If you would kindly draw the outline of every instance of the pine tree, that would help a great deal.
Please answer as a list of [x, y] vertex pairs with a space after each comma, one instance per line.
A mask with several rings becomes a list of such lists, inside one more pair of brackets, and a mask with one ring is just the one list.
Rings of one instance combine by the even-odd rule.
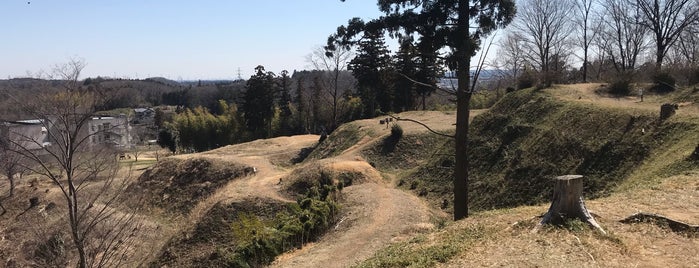
[[393, 61], [394, 69], [396, 73], [393, 77], [394, 79], [394, 87], [395, 97], [393, 111], [400, 112], [413, 109], [414, 105], [414, 94], [417, 89], [417, 84], [411, 80], [413, 77], [417, 77], [417, 71], [416, 58], [417, 51], [410, 39], [406, 39], [401, 42], [400, 48], [395, 55]]
[[243, 107], [245, 123], [253, 138], [271, 137], [271, 125], [274, 114], [274, 110], [275, 90], [274, 73], [265, 71], [264, 67], [260, 65], [255, 68], [255, 74], [251, 76], [246, 85], [246, 91], [243, 98]]
[[280, 120], [279, 133], [281, 135], [290, 135], [295, 133], [293, 126], [293, 122], [291, 106], [291, 99], [290, 90], [292, 81], [287, 72], [289, 71], [283, 70], [280, 77], [278, 82], [279, 94], [277, 101], [277, 106], [279, 110], [279, 122]]
[[385, 43], [382, 29], [376, 31], [366, 32], [363, 39], [358, 42], [358, 51], [356, 56], [350, 63], [348, 67], [358, 81], [358, 92], [363, 104], [364, 110], [363, 115], [367, 118], [376, 116], [376, 111], [390, 112], [393, 95], [390, 89], [386, 86], [385, 75], [385, 71], [389, 65], [390, 61], [389, 52]]
[[305, 87], [304, 86], [304, 79], [302, 78], [297, 79], [297, 84], [295, 100], [297, 104], [296, 129], [297, 133], [309, 133], [309, 127], [310, 114], [308, 110], [308, 105], [306, 100], [304, 96]]
[[[516, 11], [514, 0], [433, 0], [429, 1], [397, 0], [378, 0], [379, 9], [386, 15], [366, 23], [358, 18], [351, 19], [347, 26], [338, 27], [337, 32], [328, 38], [327, 51], [331, 54], [338, 46], [347, 47], [357, 44], [361, 49], [366, 46], [366, 40], [377, 40], [384, 29], [395, 35], [422, 35], [421, 43], [430, 42], [435, 54], [442, 49], [450, 50], [445, 57], [447, 66], [456, 73], [458, 84], [456, 91], [457, 112], [455, 142], [454, 197], [454, 219], [458, 220], [468, 216], [468, 134], [471, 97], [473, 93], [470, 72], [471, 57], [480, 49], [480, 40], [489, 33], [510, 23]], [[436, 29], [433, 36], [419, 32], [420, 27]], [[356, 63], [372, 63], [368, 61]]]

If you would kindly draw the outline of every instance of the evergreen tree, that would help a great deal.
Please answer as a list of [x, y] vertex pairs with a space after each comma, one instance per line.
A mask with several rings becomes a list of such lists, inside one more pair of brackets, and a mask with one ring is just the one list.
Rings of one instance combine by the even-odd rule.
[[417, 62], [417, 72], [415, 78], [419, 83], [416, 86], [416, 93], [421, 99], [422, 110], [426, 110], [426, 97], [435, 91], [437, 87], [438, 79], [443, 76], [443, 67], [444, 63], [440, 58], [439, 52], [436, 48], [435, 39], [437, 36], [436, 27], [431, 20], [427, 20], [426, 24], [418, 28], [421, 36], [417, 45], [417, 49], [418, 57], [416, 58]]
[[[434, 25], [435, 33], [432, 37], [424, 33], [420, 43], [431, 42], [435, 54], [443, 48], [450, 51], [445, 57], [447, 66], [456, 73], [458, 84], [456, 91], [457, 112], [455, 140], [454, 197], [454, 219], [458, 220], [468, 216], [468, 136], [470, 108], [470, 101], [474, 90], [471, 82], [470, 67], [471, 59], [480, 48], [480, 42], [483, 37], [497, 28], [502, 27], [510, 23], [516, 11], [514, 0], [432, 0], [428, 1], [400, 0], [378, 0], [378, 8], [386, 15], [366, 23], [358, 18], [351, 19], [347, 26], [338, 27], [337, 32], [329, 37], [327, 49], [330, 54], [339, 46], [346, 47], [358, 44], [361, 50], [363, 40], [377, 40], [376, 35], [384, 30], [397, 35], [403, 33], [407, 35], [416, 34], [420, 35], [419, 28]], [[357, 36], [362, 36], [357, 41]]]
[[296, 128], [297, 133], [309, 133], [309, 127], [310, 114], [308, 110], [308, 105], [306, 100], [304, 96], [305, 87], [304, 86], [304, 80], [301, 76], [301, 78], [297, 79], [297, 84], [295, 101], [297, 105]]
[[389, 52], [385, 43], [383, 34], [384, 30], [366, 31], [364, 37], [358, 43], [358, 51], [356, 56], [349, 64], [348, 68], [353, 74], [357, 80], [358, 84], [358, 92], [363, 104], [364, 110], [363, 115], [367, 118], [376, 116], [376, 111], [390, 112], [393, 95], [391, 91], [386, 85], [385, 76], [385, 72], [390, 62]]
[[322, 114], [322, 107], [323, 107], [321, 98], [323, 91], [323, 87], [319, 76], [313, 76], [313, 83], [311, 87], [311, 93], [310, 100], [311, 108], [310, 106], [311, 114], [311, 129], [312, 133], [320, 133], [322, 128], [324, 128], [324, 122]]
[[399, 51], [395, 54], [393, 62], [394, 69], [397, 73], [393, 76], [394, 80], [394, 87], [395, 97], [393, 110], [399, 112], [414, 109], [414, 94], [417, 89], [417, 84], [411, 80], [413, 77], [417, 77], [417, 71], [416, 58], [417, 51], [410, 39], [406, 39], [401, 42]]
[[290, 135], [295, 133], [293, 126], [293, 122], [291, 106], [291, 99], [290, 90], [292, 81], [287, 72], [289, 71], [283, 70], [280, 77], [278, 82], [279, 94], [277, 102], [277, 106], [279, 110], [279, 119], [280, 123], [279, 128], [279, 135]]
[[245, 123], [253, 138], [271, 137], [271, 126], [274, 113], [275, 88], [274, 73], [265, 71], [264, 67], [260, 65], [255, 68], [255, 74], [251, 76], [247, 83], [243, 99], [243, 108]]

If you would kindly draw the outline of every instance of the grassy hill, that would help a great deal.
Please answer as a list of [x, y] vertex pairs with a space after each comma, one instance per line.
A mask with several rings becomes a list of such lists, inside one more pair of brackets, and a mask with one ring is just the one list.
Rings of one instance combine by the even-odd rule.
[[[695, 104], [680, 108], [679, 115], [662, 122], [658, 119], [659, 103], [687, 99], [687, 92], [680, 92], [673, 96], [655, 96], [655, 103], [640, 104], [635, 100], [616, 100], [616, 105], [588, 102], [579, 97], [580, 101], [567, 99], [571, 93], [561, 93], [565, 88], [555, 88], [542, 91], [526, 90], [508, 94], [487, 112], [474, 119], [471, 130], [470, 157], [471, 169], [469, 195], [471, 209], [477, 212], [469, 219], [451, 224], [443, 230], [391, 245], [360, 265], [364, 267], [430, 267], [440, 263], [449, 267], [486, 266], [498, 265], [513, 266], [628, 266], [634, 264], [644, 266], [687, 266], [697, 262], [696, 233], [674, 233], [661, 223], [660, 227], [646, 224], [624, 225], [617, 221], [638, 211], [658, 213], [696, 224], [699, 220], [699, 204], [692, 200], [699, 190], [699, 161], [691, 156], [699, 141], [699, 118], [693, 111]], [[611, 232], [609, 236], [600, 235], [583, 224], [574, 222], [561, 228], [549, 228], [539, 235], [529, 233], [545, 210], [552, 195], [553, 177], [565, 174], [581, 174], [585, 176], [585, 196], [592, 200], [587, 203]], [[426, 199], [433, 206], [450, 212], [452, 196], [453, 141], [442, 137], [427, 154], [431, 156], [423, 163], [403, 171], [397, 185]], [[425, 139], [433, 135], [425, 134], [414, 137], [409, 136], [399, 142], [392, 154], [381, 154], [384, 162], [405, 163], [402, 159], [426, 153], [406, 148], [417, 139]], [[377, 144], [365, 153], [372, 159], [383, 145]], [[387, 172], [391, 170], [383, 165], [376, 165]], [[664, 245], [659, 250], [655, 243]], [[687, 262], [674, 260], [687, 258]]]
[[[656, 111], [632, 111], [622, 108], [611, 108], [559, 100], [548, 92], [525, 90], [509, 94], [487, 112], [473, 119], [470, 135], [470, 205], [472, 209], [479, 210], [537, 204], [548, 201], [552, 195], [552, 180], [555, 176], [569, 174], [581, 174], [585, 176], [585, 194], [591, 198], [608, 196], [618, 187], [652, 182], [651, 178], [678, 174], [694, 166], [688, 156], [699, 141], [699, 121], [696, 117], [672, 119], [660, 122]], [[453, 142], [447, 138], [441, 138], [439, 142], [432, 142], [435, 146], [425, 165], [416, 166], [400, 180], [399, 186], [413, 191], [448, 211], [450, 207], [453, 158]], [[401, 158], [411, 155], [425, 155], [425, 153], [404, 147], [418, 139], [435, 139], [434, 135], [424, 134], [418, 138], [410, 136], [398, 143], [398, 152], [380, 155], [387, 162], [405, 163]], [[635, 172], [640, 169], [645, 170], [642, 177]], [[371, 152], [378, 151], [381, 145], [377, 145]]]
[[[179, 155], [162, 159], [144, 171], [129, 189], [125, 203], [140, 201], [139, 217], [143, 220], [128, 264], [176, 267], [228, 267], [270, 265], [274, 267], [366, 267], [575, 266], [649, 267], [690, 266], [699, 262], [699, 243], [696, 232], [674, 232], [665, 224], [646, 223], [626, 224], [619, 221], [640, 210], [695, 224], [699, 223], [699, 160], [692, 155], [699, 142], [699, 108], [696, 90], [688, 89], [668, 95], [647, 95], [643, 103], [634, 97], [614, 98], [596, 93], [598, 84], [560, 86], [543, 90], [530, 89], [508, 93], [488, 110], [474, 111], [470, 133], [470, 218], [456, 222], [449, 221], [452, 203], [453, 140], [427, 132], [421, 125], [398, 120], [403, 135], [396, 135], [391, 125], [379, 124], [380, 117], [344, 124], [319, 144], [319, 136], [308, 135], [259, 140], [196, 154]], [[5, 201], [9, 213], [0, 219], [0, 266], [17, 267], [36, 265], [39, 260], [70, 260], [70, 247], [54, 243], [66, 236], [59, 228], [45, 229], [46, 236], [31, 235], [37, 230], [26, 222], [59, 227], [63, 208], [46, 209], [50, 203], [61, 204], [60, 197], [51, 184], [35, 181], [19, 184], [16, 197]], [[577, 221], [531, 233], [552, 197], [553, 177], [566, 174], [584, 174], [586, 204], [609, 235], [602, 235]], [[455, 112], [413, 111], [394, 116], [417, 120], [442, 133], [454, 133]], [[662, 122], [658, 118], [659, 106], [665, 102], [679, 103], [677, 114]], [[24, 201], [33, 196], [40, 197], [39, 209], [24, 211]], [[45, 253], [48, 244], [52, 251], [49, 259]]]

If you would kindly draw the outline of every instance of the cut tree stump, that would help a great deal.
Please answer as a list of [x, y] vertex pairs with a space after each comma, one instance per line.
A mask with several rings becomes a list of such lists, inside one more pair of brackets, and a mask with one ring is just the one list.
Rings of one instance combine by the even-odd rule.
[[599, 230], [603, 234], [607, 234], [594, 219], [587, 209], [584, 203], [582, 194], [583, 190], [583, 175], [566, 175], [557, 177], [555, 180], [554, 193], [552, 203], [548, 211], [544, 216], [540, 223], [536, 226], [532, 232], [536, 232], [545, 224], [562, 224], [568, 219], [578, 219], [589, 224]]

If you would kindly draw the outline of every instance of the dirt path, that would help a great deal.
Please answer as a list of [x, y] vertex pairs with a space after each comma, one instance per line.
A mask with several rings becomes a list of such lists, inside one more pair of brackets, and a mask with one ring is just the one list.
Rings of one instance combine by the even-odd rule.
[[[390, 174], [382, 174], [367, 163], [360, 155], [361, 150], [390, 133], [390, 129], [383, 125], [378, 124], [378, 118], [357, 121], [363, 131], [368, 134], [363, 137], [357, 143], [333, 158], [321, 160], [322, 164], [330, 167], [335, 170], [350, 170], [364, 174], [367, 178], [365, 183], [348, 187], [343, 190], [342, 203], [343, 211], [339, 221], [332, 231], [319, 241], [298, 250], [279, 256], [271, 266], [276, 267], [348, 267], [373, 255], [373, 253], [393, 242], [412, 237], [417, 233], [430, 232], [433, 228], [434, 213], [423, 200], [407, 192], [395, 188]], [[399, 115], [423, 122], [436, 130], [446, 130], [453, 129], [454, 113], [430, 112], [410, 112]], [[426, 131], [422, 126], [408, 122], [399, 122], [405, 133], [417, 133]]]
[[410, 237], [416, 233], [431, 231], [434, 225], [430, 223], [430, 213], [423, 201], [406, 192], [385, 185], [374, 183], [367, 183], [359, 185], [348, 187], [343, 190], [343, 215], [333, 230], [319, 241], [308, 245], [302, 249], [279, 256], [270, 267], [348, 267], [371, 256], [374, 252], [393, 242]]
[[277, 158], [292, 158], [303, 148], [311, 146], [317, 142], [319, 137], [315, 135], [298, 135], [300, 136], [274, 138], [225, 147], [203, 153], [181, 156], [187, 158], [199, 156], [244, 164], [255, 168], [256, 172], [254, 175], [231, 181], [205, 200], [199, 203], [193, 208], [188, 217], [189, 222], [196, 223], [215, 204], [222, 201], [227, 202], [242, 200], [249, 197], [264, 197], [289, 202], [296, 202], [279, 194], [280, 185], [278, 185], [279, 179], [289, 174], [292, 170], [273, 164], [273, 160]]
[[[414, 195], [394, 188], [392, 183], [364, 160], [360, 154], [362, 149], [390, 132], [377, 123], [374, 118], [360, 122], [366, 133], [374, 133], [364, 136], [360, 142], [336, 157], [320, 160], [320, 164], [339, 171], [351, 171], [363, 174], [366, 178], [354, 185], [344, 188], [341, 201], [342, 214], [335, 227], [319, 241], [308, 245], [302, 249], [279, 256], [272, 266], [277, 267], [345, 267], [369, 257], [376, 251], [394, 241], [410, 237], [416, 233], [433, 230], [432, 213], [426, 204]], [[195, 207], [188, 216], [188, 222], [195, 223], [217, 202], [231, 202], [250, 197], [265, 197], [290, 202], [294, 202], [280, 194], [279, 179], [289, 174], [296, 167], [280, 163], [292, 158], [302, 149], [313, 145], [319, 139], [315, 134], [262, 140], [221, 148], [204, 153], [175, 157], [204, 157], [239, 163], [255, 167], [256, 175], [232, 181]], [[436, 112], [415, 112], [410, 115], [433, 124], [435, 129], [452, 129], [453, 114]], [[424, 131], [423, 127], [410, 123], [402, 124], [407, 133]]]

